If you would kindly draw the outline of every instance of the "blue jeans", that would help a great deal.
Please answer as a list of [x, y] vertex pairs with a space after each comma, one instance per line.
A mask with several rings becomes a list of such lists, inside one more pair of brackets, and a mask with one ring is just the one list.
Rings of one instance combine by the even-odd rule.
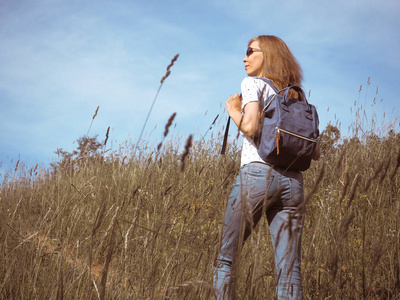
[[214, 285], [217, 299], [233, 299], [234, 291], [234, 282], [235, 262], [243, 244], [265, 212], [268, 222], [275, 255], [275, 274], [277, 281], [277, 291], [278, 299], [302, 299], [302, 286], [300, 269], [301, 263], [301, 238], [304, 221], [304, 200], [303, 181], [301, 172], [285, 171], [273, 168], [263, 163], [254, 162], [241, 167], [228, 202], [222, 230], [222, 243], [214, 273]]

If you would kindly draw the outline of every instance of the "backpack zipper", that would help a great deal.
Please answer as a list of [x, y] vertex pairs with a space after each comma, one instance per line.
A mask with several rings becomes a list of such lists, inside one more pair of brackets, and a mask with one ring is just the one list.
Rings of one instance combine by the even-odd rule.
[[276, 127], [277, 131], [276, 139], [277, 151], [277, 155], [279, 155], [279, 147], [280, 133], [279, 129]]
[[317, 142], [317, 140], [311, 139], [294, 133], [280, 128], [279, 127], [275, 127], [275, 128], [277, 131], [276, 139], [277, 151], [277, 155], [279, 155], [279, 147], [280, 133], [281, 131], [287, 134], [289, 134], [298, 138], [299, 138], [315, 143]]
[[278, 127], [275, 127], [275, 128], [279, 134], [279, 138], [280, 136], [280, 131], [281, 131], [288, 134], [292, 135], [299, 138], [304, 139], [308, 141], [316, 143], [317, 141], [317, 140], [305, 137], [301, 135], [299, 135], [295, 133], [288, 131]]

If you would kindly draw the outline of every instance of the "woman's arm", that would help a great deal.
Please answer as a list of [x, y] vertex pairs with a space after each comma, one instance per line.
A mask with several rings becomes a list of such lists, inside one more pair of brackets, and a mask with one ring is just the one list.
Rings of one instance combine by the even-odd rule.
[[259, 109], [259, 103], [254, 101], [249, 103], [245, 105], [244, 110], [244, 114], [241, 113], [242, 100], [240, 95], [236, 94], [230, 97], [226, 102], [226, 108], [230, 116], [235, 123], [242, 132], [248, 136], [253, 137], [257, 130], [258, 130], [260, 114]]

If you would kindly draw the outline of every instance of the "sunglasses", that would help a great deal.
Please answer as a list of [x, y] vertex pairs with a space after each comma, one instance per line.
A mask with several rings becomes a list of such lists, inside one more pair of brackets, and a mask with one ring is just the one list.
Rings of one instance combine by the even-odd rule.
[[248, 47], [246, 52], [246, 56], [250, 56], [252, 53], [257, 52], [262, 52], [262, 51], [261, 49], [257, 49], [249, 47]]

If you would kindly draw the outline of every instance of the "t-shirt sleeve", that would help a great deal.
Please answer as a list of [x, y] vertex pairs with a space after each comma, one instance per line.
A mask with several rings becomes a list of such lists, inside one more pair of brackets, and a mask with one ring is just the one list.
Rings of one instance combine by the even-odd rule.
[[243, 110], [245, 105], [249, 103], [250, 102], [258, 102], [259, 96], [259, 89], [255, 79], [249, 77], [245, 77], [247, 78], [244, 78], [241, 84], [242, 102], [242, 112]]

